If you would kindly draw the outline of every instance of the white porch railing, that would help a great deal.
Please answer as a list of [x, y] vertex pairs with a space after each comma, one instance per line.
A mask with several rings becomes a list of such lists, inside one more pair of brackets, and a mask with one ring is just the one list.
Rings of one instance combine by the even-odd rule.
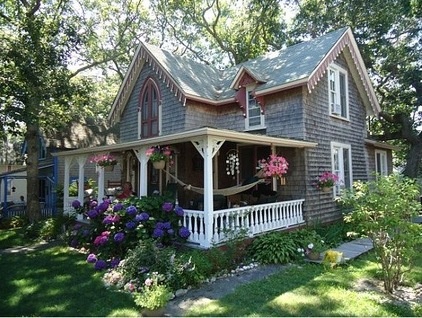
[[286, 228], [304, 223], [303, 212], [303, 205], [304, 199], [297, 200], [285, 201], [258, 205], [246, 206], [214, 211], [213, 214], [212, 235], [211, 239], [206, 237], [206, 228], [204, 211], [186, 210], [182, 223], [191, 231], [191, 235], [187, 241], [206, 247], [224, 242], [242, 231], [246, 235], [252, 237], [258, 234], [279, 229]]
[[[71, 214], [75, 213], [75, 209], [72, 206], [73, 201], [78, 200], [78, 197], [66, 197], [68, 198], [64, 198], [64, 208], [63, 213], [66, 214]], [[83, 222], [87, 222], [88, 221], [86, 217], [87, 216], [85, 216], [81, 214], [77, 214], [76, 219], [79, 221]]]

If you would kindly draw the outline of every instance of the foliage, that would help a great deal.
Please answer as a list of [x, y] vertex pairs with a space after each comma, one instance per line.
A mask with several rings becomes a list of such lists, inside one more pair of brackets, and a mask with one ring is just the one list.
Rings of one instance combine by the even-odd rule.
[[163, 282], [163, 278], [157, 273], [153, 272], [145, 279], [144, 284], [140, 291], [134, 293], [135, 304], [143, 308], [154, 310], [159, 308], [163, 308], [172, 297], [171, 291], [169, 289]]
[[281, 178], [285, 173], [286, 175], [288, 167], [288, 163], [287, 161], [284, 157], [273, 154], [266, 159], [262, 159], [258, 161], [258, 165], [263, 169], [263, 172], [266, 177], [279, 177]]
[[122, 202], [112, 202], [107, 199], [100, 203], [92, 200], [87, 206], [83, 206], [77, 199], [71, 204], [78, 213], [83, 213], [90, 221], [88, 226], [76, 224], [70, 234], [69, 240], [70, 246], [87, 248], [95, 257], [94, 268], [103, 269], [116, 263], [125, 256], [127, 251], [135, 246], [141, 240], [152, 238], [157, 242], [164, 245], [169, 245], [177, 241], [183, 242], [189, 237], [190, 232], [187, 228], [180, 225], [180, 221], [184, 213], [183, 209], [175, 205], [164, 197], [158, 196], [142, 198], [131, 198]]
[[285, 233], [272, 232], [272, 233], [265, 234], [255, 239], [252, 243], [250, 250], [252, 258], [257, 261], [263, 264], [282, 264], [287, 263], [294, 259], [297, 252], [297, 247], [296, 243], [292, 238], [292, 237]]
[[[292, 29], [289, 37], [296, 42], [302, 39], [318, 36], [345, 26], [350, 26], [355, 36], [365, 64], [369, 71], [382, 111], [381, 116], [372, 119], [370, 127], [373, 138], [384, 141], [391, 141], [404, 147], [396, 153], [400, 156], [399, 167], [405, 166], [404, 174], [410, 177], [416, 177], [419, 172], [418, 168], [422, 157], [420, 132], [421, 118], [420, 110], [422, 91], [421, 79], [422, 75], [420, 69], [422, 58], [420, 25], [422, 10], [420, 1], [392, 0], [357, 1], [353, 0], [342, 1], [332, 0], [320, 1], [309, 0], [300, 2], [299, 10], [293, 21]], [[380, 7], [390, 8], [387, 10], [379, 10]]]
[[163, 161], [169, 162], [169, 166], [173, 164], [173, 160], [174, 152], [169, 146], [160, 147], [162, 146], [153, 146], [146, 151], [146, 155], [152, 163], [153, 162]]
[[335, 174], [331, 172], [327, 171], [324, 171], [321, 175], [316, 178], [314, 186], [320, 189], [328, 187], [328, 188], [332, 187], [339, 181], [339, 177]]
[[117, 160], [113, 155], [109, 154], [102, 154], [98, 155], [95, 155], [89, 159], [91, 163], [95, 163], [99, 166], [105, 167], [106, 166], [113, 166], [117, 164]]
[[355, 182], [352, 190], [345, 191], [341, 198], [341, 202], [353, 210], [344, 217], [347, 222], [352, 222], [356, 230], [372, 239], [377, 257], [382, 269], [385, 290], [390, 293], [397, 288], [403, 277], [406, 266], [410, 266], [415, 255], [416, 246], [422, 243], [421, 226], [412, 222], [412, 217], [419, 213], [420, 207], [418, 200], [420, 190], [415, 181], [397, 174], [387, 176], [377, 176], [376, 181], [360, 182]]
[[242, 3], [226, 1], [216, 1], [208, 3], [200, 0], [185, 0], [181, 1], [165, 0], [153, 0], [151, 4], [153, 12], [157, 12], [157, 17], [160, 27], [166, 31], [161, 35], [168, 41], [161, 41], [171, 43], [173, 49], [177, 44], [181, 52], [194, 57], [198, 60], [220, 67], [237, 64], [258, 56], [269, 50], [276, 48], [281, 48], [285, 40], [285, 23], [283, 19], [283, 10], [278, 1], [270, 0], [261, 1], [251, 0]]

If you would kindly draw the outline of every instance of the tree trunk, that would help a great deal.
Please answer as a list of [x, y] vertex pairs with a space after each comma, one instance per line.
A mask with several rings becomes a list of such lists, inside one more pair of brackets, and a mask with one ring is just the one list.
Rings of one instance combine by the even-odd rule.
[[422, 141], [419, 141], [421, 142], [411, 144], [409, 151], [407, 155], [407, 160], [405, 168], [403, 172], [404, 175], [409, 177], [412, 178], [417, 178], [419, 170], [421, 159], [422, 161]]
[[39, 190], [38, 167], [39, 147], [39, 143], [38, 136], [39, 130], [37, 125], [28, 123], [26, 135], [27, 149], [27, 208], [26, 212], [31, 224], [37, 221], [41, 218], [41, 214], [39, 198]]

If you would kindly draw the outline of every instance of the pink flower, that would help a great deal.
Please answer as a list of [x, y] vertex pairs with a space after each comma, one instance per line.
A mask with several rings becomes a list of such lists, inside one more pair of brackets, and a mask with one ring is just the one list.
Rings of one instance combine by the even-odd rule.
[[262, 159], [258, 161], [258, 163], [263, 170], [265, 176], [270, 177], [282, 177], [283, 174], [287, 173], [288, 165], [288, 164], [287, 160], [283, 157], [272, 154], [266, 159]]

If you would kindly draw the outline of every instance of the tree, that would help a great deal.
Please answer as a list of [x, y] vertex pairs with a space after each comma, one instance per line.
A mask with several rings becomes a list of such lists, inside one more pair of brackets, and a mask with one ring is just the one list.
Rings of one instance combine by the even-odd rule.
[[412, 222], [412, 218], [419, 214], [420, 204], [417, 199], [420, 189], [414, 180], [394, 174], [386, 177], [377, 176], [376, 181], [364, 182], [354, 182], [354, 190], [345, 190], [340, 201], [352, 210], [345, 215], [345, 221], [352, 223], [357, 232], [369, 237], [373, 243], [375, 252], [382, 269], [384, 287], [387, 292], [392, 293], [402, 280], [404, 272], [409, 269], [421, 243], [421, 226]]
[[40, 0], [29, 1], [25, 0], [18, 1], [6, 0], [0, 7], [0, 58], [2, 62], [0, 66], [0, 93], [2, 97], [0, 102], [2, 130], [17, 135], [22, 128], [27, 144], [27, 213], [31, 222], [37, 221], [41, 217], [38, 193], [38, 143], [41, 130], [48, 131], [57, 129], [72, 119], [72, 110], [85, 104], [89, 83], [82, 79], [72, 79], [72, 75], [66, 67], [72, 54], [76, 52], [82, 40], [77, 31], [78, 18], [73, 16], [70, 6], [66, 1], [48, 2], [42, 4]]
[[410, 177], [417, 177], [422, 157], [421, 113], [419, 109], [422, 105], [422, 41], [422, 5], [420, 1], [408, 0], [382, 0], [366, 1], [348, 0], [344, 1], [336, 0], [301, 0], [295, 2], [300, 8], [289, 37], [299, 39], [317, 36], [332, 30], [345, 26], [350, 26], [354, 33], [366, 65], [370, 73], [382, 110], [379, 118], [372, 120], [370, 128], [374, 137], [382, 141], [390, 140], [405, 147], [401, 153], [402, 157], [401, 163], [405, 162], [404, 174]]
[[261, 55], [269, 50], [278, 49], [284, 45], [286, 37], [283, 32], [286, 28], [283, 18], [283, 13], [280, 0], [256, 0], [242, 1], [212, 0], [208, 1], [198, 0], [185, 0], [181, 1], [167, 0], [152, 0], [151, 7], [157, 18], [158, 24], [164, 38], [165, 36], [172, 46], [177, 48], [181, 53], [206, 63], [221, 67], [238, 64]]

